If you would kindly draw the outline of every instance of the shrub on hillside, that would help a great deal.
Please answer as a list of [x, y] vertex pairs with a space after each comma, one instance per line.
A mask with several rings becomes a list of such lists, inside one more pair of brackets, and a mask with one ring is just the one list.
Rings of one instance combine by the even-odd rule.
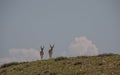
[[16, 62], [10, 62], [12, 63], [7, 63], [0, 66], [0, 68], [3, 68], [8, 67], [14, 65], [18, 65], [20, 63]]
[[66, 57], [59, 57], [55, 58], [55, 61], [59, 61], [69, 59]]
[[82, 65], [82, 62], [75, 62], [74, 65]]
[[42, 75], [56, 75], [56, 73], [48, 71], [44, 71]]
[[100, 54], [97, 56], [111, 56], [116, 54], [110, 53], [103, 53], [105, 54]]

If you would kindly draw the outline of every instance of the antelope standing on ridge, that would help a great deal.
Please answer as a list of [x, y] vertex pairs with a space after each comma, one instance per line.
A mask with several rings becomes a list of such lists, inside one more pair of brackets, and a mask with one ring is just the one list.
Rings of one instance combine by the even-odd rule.
[[43, 49], [44, 51], [44, 46], [42, 47], [41, 45], [40, 49], [41, 47], [40, 55], [42, 61], [44, 53]]
[[50, 43], [49, 55], [49, 58], [52, 58], [53, 51], [54, 45], [54, 43], [52, 47]]

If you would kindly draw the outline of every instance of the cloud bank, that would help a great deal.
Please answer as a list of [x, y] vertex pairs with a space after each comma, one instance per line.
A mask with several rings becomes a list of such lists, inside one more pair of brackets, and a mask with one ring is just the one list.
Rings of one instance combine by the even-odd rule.
[[0, 59], [0, 65], [4, 63], [15, 62], [29, 61], [39, 60], [40, 58], [39, 51], [35, 49], [30, 48], [32, 49], [17, 49], [13, 48], [15, 49], [10, 49], [9, 52], [9, 57], [1, 58]]
[[40, 58], [39, 53], [40, 52], [35, 49], [11, 49], [9, 50], [10, 56], [11, 56], [13, 60], [18, 61], [27, 61], [38, 60]]
[[75, 37], [75, 38], [71, 43], [69, 47], [69, 50], [64, 52], [63, 52], [62, 56], [87, 56], [98, 55], [98, 49], [95, 44], [93, 44], [91, 40], [88, 39], [84, 36], [80, 36], [82, 37]]
[[8, 63], [13, 61], [13, 60], [7, 57], [8, 58], [0, 58], [0, 65], [2, 65], [4, 63]]

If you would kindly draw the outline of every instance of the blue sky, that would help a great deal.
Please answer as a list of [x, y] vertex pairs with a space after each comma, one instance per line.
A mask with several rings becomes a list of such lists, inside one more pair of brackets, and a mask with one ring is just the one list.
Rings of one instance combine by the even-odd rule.
[[119, 6], [120, 2], [119, 0], [2, 0], [4, 1], [0, 1], [0, 48], [0, 58], [2, 59], [10, 57], [10, 50], [16, 49], [17, 50], [25, 50], [29, 51], [29, 49], [37, 50], [39, 53], [39, 48], [41, 45], [45, 45], [45, 51], [47, 52], [49, 48], [49, 43], [53, 44], [55, 43], [54, 53], [54, 57], [60, 56], [64, 53], [63, 52], [67, 53], [68, 52], [72, 42], [74, 42], [76, 37], [82, 39], [79, 37], [85, 37], [88, 42], [91, 41], [93, 42], [91, 44], [95, 45], [98, 51], [98, 53], [116, 53], [120, 54], [120, 4]]

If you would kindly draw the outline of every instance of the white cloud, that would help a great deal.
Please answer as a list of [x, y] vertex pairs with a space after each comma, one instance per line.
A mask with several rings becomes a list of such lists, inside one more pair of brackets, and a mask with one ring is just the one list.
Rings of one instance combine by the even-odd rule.
[[64, 55], [70, 56], [74, 56], [87, 55], [97, 55], [98, 54], [98, 50], [95, 44], [93, 44], [91, 40], [89, 40], [84, 36], [80, 36], [82, 37], [76, 37], [71, 43], [69, 47], [69, 50], [63, 53], [62, 55], [66, 56]]
[[2, 65], [4, 63], [8, 63], [14, 61], [12, 59], [8, 58], [0, 58], [0, 65]]
[[14, 49], [10, 49], [9, 52], [9, 57], [1, 58], [0, 59], [0, 65], [5, 64], [3, 63], [17, 62], [28, 61], [39, 60], [40, 58], [39, 51], [38, 51], [35, 49], [30, 48], [32, 49], [18, 49], [12, 48]]
[[38, 60], [40, 58], [39, 53], [40, 52], [35, 49], [11, 49], [9, 50], [10, 56], [14, 61], [27, 61]]

